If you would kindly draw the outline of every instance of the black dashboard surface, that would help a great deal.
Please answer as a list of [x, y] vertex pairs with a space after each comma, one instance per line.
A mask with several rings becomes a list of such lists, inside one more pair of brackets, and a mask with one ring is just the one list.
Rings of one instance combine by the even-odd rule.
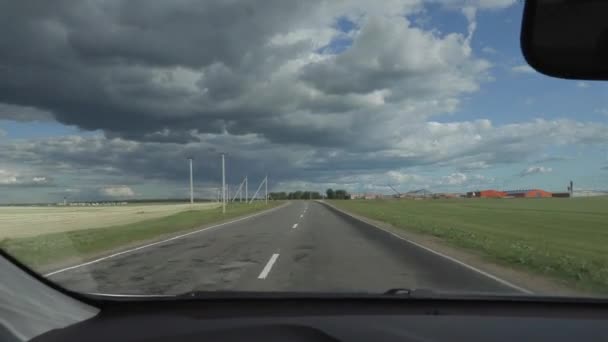
[[60, 330], [51, 331], [34, 339], [39, 342], [60, 341], [311, 341], [526, 341], [608, 341], [608, 317], [605, 306], [546, 303], [490, 303], [434, 301], [288, 301], [259, 301], [195, 302], [125, 303], [106, 305], [97, 317]]

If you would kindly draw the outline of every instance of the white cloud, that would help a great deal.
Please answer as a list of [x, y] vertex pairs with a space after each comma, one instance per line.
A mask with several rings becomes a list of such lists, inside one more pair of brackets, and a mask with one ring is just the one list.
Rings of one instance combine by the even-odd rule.
[[136, 194], [135, 193], [130, 187], [122, 185], [117, 185], [119, 186], [111, 186], [105, 187], [100, 189], [101, 194], [106, 196], [113, 197], [132, 197]]
[[441, 184], [446, 185], [461, 185], [467, 182], [468, 178], [465, 174], [461, 173], [453, 173], [453, 174], [446, 176], [442, 177]]
[[531, 166], [521, 172], [520, 175], [521, 177], [537, 174], [544, 174], [553, 172], [552, 168], [548, 167], [540, 166]]
[[5, 186], [27, 187], [38, 186], [52, 186], [52, 179], [48, 177], [44, 176], [30, 176], [28, 172], [21, 172], [13, 170], [4, 169], [0, 169], [0, 185]]
[[588, 88], [590, 86], [589, 83], [582, 81], [578, 81], [576, 84], [577, 87], [582, 88]]
[[495, 49], [491, 47], [487, 46], [485, 47], [483, 47], [481, 51], [484, 53], [489, 54], [496, 54], [498, 51]]
[[116, 138], [110, 139], [102, 135], [57, 137], [26, 141], [0, 142], [0, 159], [32, 173], [30, 178], [53, 174], [59, 179], [66, 180], [65, 186], [82, 187], [91, 184], [137, 184], [145, 179], [144, 190], [157, 184], [182, 185], [187, 176], [186, 156], [195, 155], [195, 167], [197, 177], [205, 182], [212, 183], [217, 181], [217, 151], [226, 151], [229, 156], [229, 180], [241, 179], [246, 171], [252, 180], [261, 178], [271, 169], [274, 186], [296, 182], [316, 184], [336, 184], [356, 188], [362, 185], [386, 189], [388, 185], [402, 184], [420, 188], [436, 185], [442, 181], [425, 176], [426, 171], [445, 167], [457, 171], [443, 179], [443, 184], [457, 184], [459, 179], [474, 182], [483, 181], [468, 172], [541, 159], [548, 147], [598, 145], [608, 144], [608, 124], [567, 120], [541, 120], [505, 125], [495, 125], [489, 120], [458, 122], [430, 122], [399, 125], [394, 138], [386, 139], [371, 149], [364, 149], [367, 145], [357, 146], [357, 140], [344, 147], [317, 148], [306, 145], [294, 145], [289, 148], [271, 142], [259, 135], [198, 134], [199, 141], [183, 145], [151, 142], [137, 142]]
[[491, 9], [489, 10], [497, 9], [501, 9], [506, 8], [511, 6], [517, 2], [517, 0], [426, 0], [429, 2], [437, 2], [444, 5], [444, 6], [461, 8], [465, 6], [471, 7], [475, 7], [481, 9]]
[[521, 65], [513, 66], [511, 69], [512, 72], [519, 73], [533, 74], [537, 72], [533, 69], [533, 68], [526, 64]]
[[485, 161], [474, 161], [470, 162], [464, 162], [462, 166], [459, 169], [463, 171], [467, 171], [485, 169], [489, 168], [491, 166]]
[[596, 109], [594, 112], [608, 117], [608, 108], [599, 108], [601, 109]]
[[16, 172], [8, 170], [2, 169], [0, 169], [0, 184], [5, 185], [13, 184], [17, 184], [18, 182], [18, 175]]

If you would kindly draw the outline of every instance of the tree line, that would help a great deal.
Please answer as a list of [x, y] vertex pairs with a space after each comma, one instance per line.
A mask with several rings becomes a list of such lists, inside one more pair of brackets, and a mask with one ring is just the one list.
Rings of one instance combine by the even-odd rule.
[[341, 200], [350, 199], [350, 195], [346, 190], [340, 189], [338, 189], [334, 190], [330, 188], [326, 190], [326, 198], [329, 199], [337, 199]]
[[311, 199], [322, 199], [322, 195], [318, 192], [302, 191], [296, 191], [294, 192], [271, 192], [269, 195], [271, 199], [278, 200], [285, 200], [290, 199], [288, 200]]
[[342, 189], [338, 189], [334, 190], [330, 188], [331, 189], [327, 189], [324, 197], [321, 193], [314, 191], [297, 191], [286, 193], [288, 192], [273, 192], [269, 193], [269, 197], [274, 200], [306, 200], [310, 199], [314, 200], [326, 198], [329, 199], [350, 199], [350, 195], [347, 191]]

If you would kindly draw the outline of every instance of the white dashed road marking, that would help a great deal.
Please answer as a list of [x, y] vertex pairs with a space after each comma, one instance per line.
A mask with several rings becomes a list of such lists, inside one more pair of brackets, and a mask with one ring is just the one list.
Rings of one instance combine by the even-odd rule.
[[276, 254], [273, 254], [258, 277], [258, 279], [265, 279], [268, 275], [277, 259], [278, 259], [279, 255], [279, 254], [274, 253]]

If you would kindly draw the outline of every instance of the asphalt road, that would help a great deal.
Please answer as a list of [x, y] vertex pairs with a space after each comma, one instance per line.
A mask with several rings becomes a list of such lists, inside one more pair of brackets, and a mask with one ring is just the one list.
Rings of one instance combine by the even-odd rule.
[[511, 294], [519, 291], [494, 279], [337, 212], [318, 202], [295, 201], [285, 206], [258, 216], [125, 254], [88, 265], [52, 275], [50, 279], [74, 290], [98, 293], [127, 294], [175, 294], [196, 290], [343, 292], [383, 292], [391, 288], [410, 288], [457, 292], [485, 292]]

